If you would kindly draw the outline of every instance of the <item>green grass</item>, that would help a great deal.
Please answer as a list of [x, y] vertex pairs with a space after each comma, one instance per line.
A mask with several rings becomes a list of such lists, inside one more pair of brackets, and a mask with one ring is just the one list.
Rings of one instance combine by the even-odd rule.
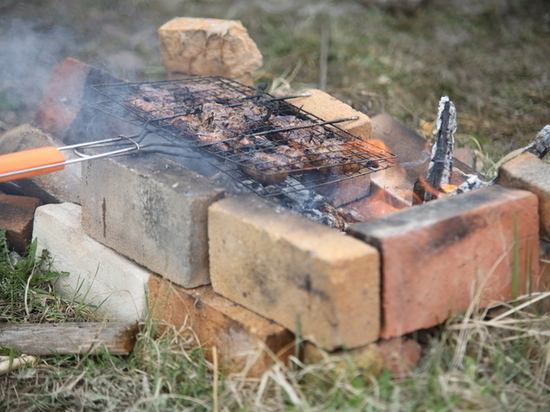
[[[544, 411], [550, 401], [550, 318], [547, 305], [550, 293], [518, 298], [516, 303], [489, 310], [471, 309], [433, 330], [416, 332], [412, 337], [422, 343], [424, 353], [421, 362], [406, 376], [395, 376], [386, 371], [379, 375], [371, 375], [356, 364], [352, 356], [345, 359], [331, 357], [317, 363], [306, 365], [293, 356], [289, 365], [276, 364], [259, 379], [246, 379], [237, 375], [222, 376], [206, 359], [191, 334], [181, 335], [168, 326], [160, 335], [155, 325], [147, 320], [142, 326], [133, 352], [127, 356], [116, 356], [105, 353], [97, 355], [43, 356], [35, 364], [20, 368], [0, 377], [0, 409], [14, 411], [78, 410], [91, 411], [208, 411], [216, 409], [223, 411], [461, 411]], [[33, 245], [26, 256], [16, 258], [10, 253], [2, 234], [0, 238], [0, 267], [2, 314], [1, 322], [60, 322], [93, 318], [93, 308], [84, 308], [75, 300], [63, 300], [53, 296], [51, 283], [64, 274], [49, 271], [50, 259], [46, 253], [36, 257]], [[14, 353], [4, 348], [4, 354]]]

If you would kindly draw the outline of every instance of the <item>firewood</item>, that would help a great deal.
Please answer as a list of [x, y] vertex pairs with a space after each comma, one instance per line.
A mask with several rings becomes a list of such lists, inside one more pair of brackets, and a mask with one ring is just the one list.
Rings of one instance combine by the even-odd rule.
[[550, 125], [546, 125], [542, 130], [538, 132], [536, 136], [530, 143], [530, 144], [525, 147], [524, 152], [529, 152], [536, 155], [541, 159], [550, 151]]
[[80, 353], [95, 354], [105, 351], [115, 355], [128, 355], [134, 347], [138, 325], [134, 323], [127, 323], [77, 322], [75, 323], [47, 324], [0, 324], [0, 347], [10, 347], [29, 355], [70, 354], [76, 354]]
[[[432, 148], [432, 153], [428, 171], [427, 183], [433, 191], [438, 192], [444, 184], [449, 184], [452, 170], [452, 166], [454, 145], [454, 134], [457, 128], [456, 114], [456, 110], [454, 105], [446, 95], [440, 99], [437, 123], [437, 134], [435, 143]], [[424, 201], [432, 200], [438, 197], [431, 191], [429, 190], [424, 193]]]

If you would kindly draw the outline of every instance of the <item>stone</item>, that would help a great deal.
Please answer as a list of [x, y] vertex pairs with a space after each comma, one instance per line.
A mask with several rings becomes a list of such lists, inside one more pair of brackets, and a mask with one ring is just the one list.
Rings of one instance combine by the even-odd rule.
[[304, 90], [304, 94], [310, 94], [311, 96], [288, 99], [286, 101], [295, 106], [315, 115], [323, 120], [328, 121], [357, 116], [358, 120], [352, 120], [335, 124], [340, 128], [358, 137], [363, 140], [367, 140], [371, 139], [372, 131], [372, 125], [370, 117], [365, 114], [354, 109], [350, 106], [325, 92], [317, 89]]
[[416, 366], [421, 356], [422, 348], [419, 343], [414, 340], [403, 337], [398, 337], [386, 340], [382, 339], [376, 343], [384, 360], [384, 367], [393, 374], [401, 376], [409, 374], [412, 369]]
[[25, 253], [32, 240], [32, 232], [35, 209], [43, 203], [39, 199], [30, 197], [8, 195], [0, 193], [0, 229], [6, 230], [6, 240], [10, 248], [21, 254]]
[[455, 313], [466, 310], [472, 304], [484, 307], [508, 301], [522, 294], [537, 290], [539, 281], [538, 244], [538, 204], [536, 196], [529, 192], [495, 185], [457, 196], [437, 200], [383, 216], [377, 219], [351, 225], [347, 232], [378, 248], [382, 257], [382, 323], [381, 338], [387, 339], [439, 324]]
[[82, 212], [84, 230], [93, 238], [152, 271], [184, 287], [194, 287], [209, 283], [207, 220], [207, 207], [224, 196], [224, 191], [210, 182], [207, 178], [156, 154], [142, 154], [136, 157], [128, 156], [100, 159], [86, 163], [83, 168]]
[[250, 73], [262, 66], [263, 58], [256, 45], [240, 21], [200, 18], [184, 18], [173, 18], [157, 30], [161, 45], [162, 61], [171, 77], [178, 76], [203, 76], [216, 75], [243, 82], [247, 84], [251, 83]]
[[54, 290], [67, 298], [88, 305], [97, 306], [96, 316], [112, 321], [141, 321], [146, 313], [146, 291], [151, 272], [124, 257], [86, 235], [81, 225], [81, 207], [71, 203], [42, 205], [36, 210], [33, 234], [33, 238], [37, 240], [38, 253], [47, 250], [52, 258], [52, 270], [68, 273], [56, 282]]
[[[29, 196], [39, 198], [45, 203], [52, 203], [65, 202], [80, 203], [80, 183], [81, 169], [79, 165], [69, 165], [63, 170], [47, 173], [25, 178], [8, 181], [0, 184], [4, 192], [11, 194]], [[64, 145], [60, 140], [38, 128], [29, 124], [24, 124], [8, 131], [0, 136], [0, 154], [6, 154], [50, 146], [58, 147]], [[77, 158], [71, 151], [63, 151], [63, 156], [68, 160]]]
[[211, 286], [203, 286], [191, 289], [182, 288], [158, 276], [152, 276], [149, 281], [148, 296], [148, 306], [151, 311], [151, 318], [161, 329], [170, 326], [183, 333], [191, 333], [198, 341], [200, 347], [204, 348], [208, 359], [212, 360], [212, 347], [216, 346], [220, 364], [226, 373], [239, 374], [248, 377], [260, 377], [274, 362], [274, 358], [286, 363], [289, 355], [294, 353], [294, 335], [283, 327], [249, 310], [226, 299], [213, 291]]
[[286, 209], [274, 205], [254, 196], [234, 196], [210, 205], [208, 227], [210, 250], [211, 279], [214, 290], [223, 296], [263, 316], [279, 323], [299, 336], [309, 340], [328, 350], [343, 347], [351, 348], [365, 345], [378, 339], [380, 318], [379, 293], [379, 255], [375, 249], [335, 230], [302, 217], [288, 213]]
[[378, 376], [385, 370], [399, 376], [405, 376], [415, 367], [420, 359], [422, 349], [419, 343], [411, 339], [403, 337], [399, 337], [386, 340], [382, 339], [376, 342], [357, 348], [349, 350], [339, 350], [332, 352], [326, 351], [310, 342], [304, 342], [303, 349], [303, 357], [306, 364], [322, 363], [327, 370], [334, 370], [337, 376], [341, 372], [351, 367], [365, 375]]
[[547, 241], [550, 241], [550, 165], [536, 156], [530, 153], [524, 153], [500, 166], [497, 180], [499, 184], [520, 189], [528, 190], [536, 194], [539, 200], [540, 230], [540, 237]]
[[308, 365], [315, 364], [322, 364], [325, 372], [332, 372], [334, 378], [340, 376], [342, 372], [350, 371], [350, 367], [354, 374], [359, 373], [366, 378], [370, 376], [379, 376], [385, 368], [385, 360], [382, 352], [379, 348], [377, 343], [373, 343], [357, 348], [350, 350], [341, 350], [329, 352], [314, 344], [306, 341], [303, 346], [303, 355], [304, 363]]

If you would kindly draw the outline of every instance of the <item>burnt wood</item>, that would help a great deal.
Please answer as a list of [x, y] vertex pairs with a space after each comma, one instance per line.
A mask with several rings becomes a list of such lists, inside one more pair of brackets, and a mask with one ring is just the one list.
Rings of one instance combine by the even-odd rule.
[[453, 103], [446, 96], [441, 98], [439, 105], [439, 110], [437, 122], [438, 129], [435, 143], [432, 149], [432, 154], [427, 176], [426, 183], [431, 190], [425, 190], [424, 195], [424, 202], [438, 198], [436, 194], [441, 188], [443, 184], [449, 184], [452, 168], [454, 145], [454, 134], [457, 128], [456, 117], [456, 110]]
[[550, 150], [550, 125], [546, 125], [542, 130], [538, 132], [536, 136], [530, 144], [525, 148], [524, 152], [528, 152], [535, 155], [541, 159], [545, 157]]

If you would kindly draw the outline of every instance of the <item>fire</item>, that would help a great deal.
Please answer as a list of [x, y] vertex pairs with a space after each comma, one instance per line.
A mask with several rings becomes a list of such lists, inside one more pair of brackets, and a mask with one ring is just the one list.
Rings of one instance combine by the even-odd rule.
[[447, 184], [441, 184], [441, 191], [446, 194], [451, 193], [458, 187], [457, 185]]

